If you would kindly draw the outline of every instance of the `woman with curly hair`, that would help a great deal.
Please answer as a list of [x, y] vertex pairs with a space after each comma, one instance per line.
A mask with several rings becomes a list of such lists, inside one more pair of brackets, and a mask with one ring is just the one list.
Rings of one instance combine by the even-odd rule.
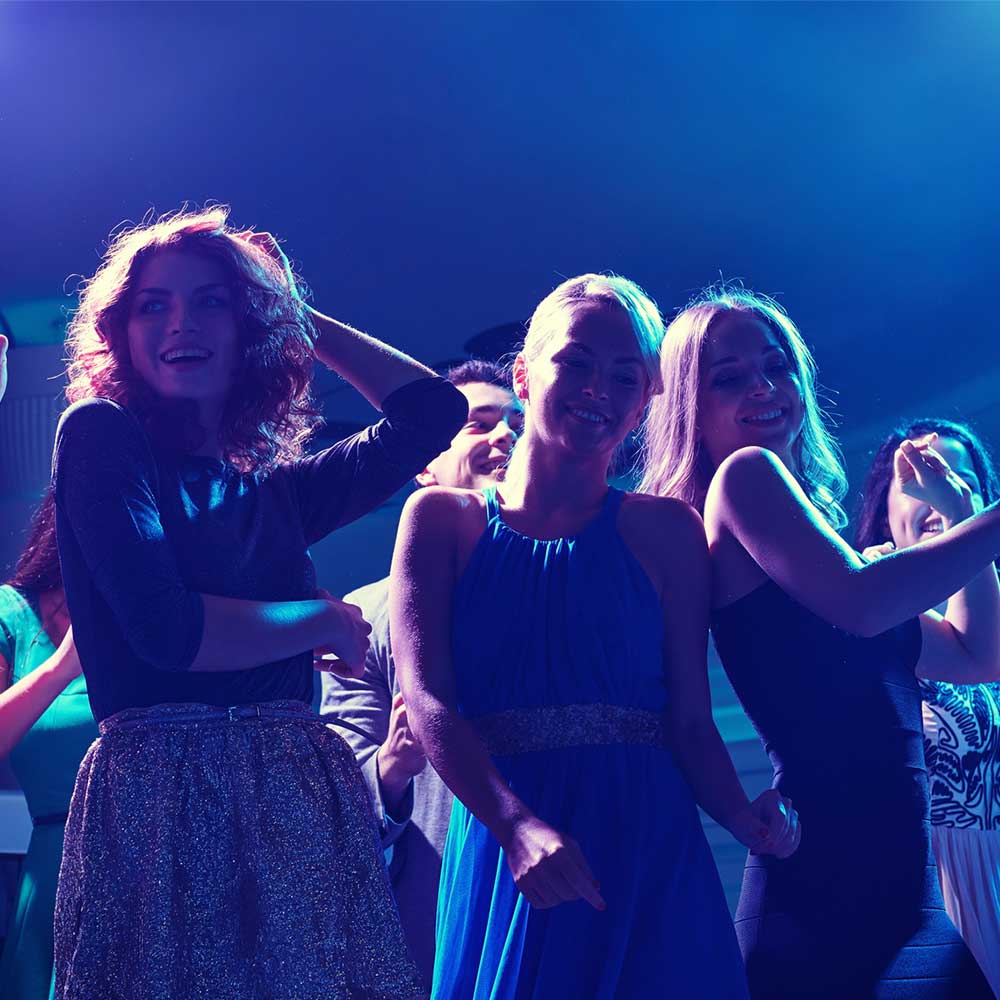
[[[774, 766], [774, 787], [794, 801], [806, 828], [800, 850], [789, 859], [749, 856], [735, 921], [753, 1000], [788, 997], [861, 998], [986, 998], [989, 987], [944, 910], [931, 854], [918, 677], [969, 681], [996, 678], [1000, 661], [1000, 594], [995, 573], [984, 570], [1000, 552], [1000, 512], [994, 504], [950, 532], [873, 563], [864, 562], [836, 532], [847, 522], [840, 503], [847, 486], [836, 444], [821, 419], [812, 358], [795, 324], [775, 301], [737, 286], [711, 289], [678, 314], [666, 332], [660, 365], [666, 392], [652, 401], [643, 491], [686, 499], [703, 510], [712, 563], [712, 631], [722, 663]], [[900, 460], [913, 496], [962, 493], [922, 442], [903, 442]], [[943, 620], [922, 611], [964, 586], [968, 601]]]
[[[369, 629], [358, 609], [318, 592], [307, 546], [380, 504], [445, 447], [466, 416], [463, 396], [413, 359], [304, 305], [286, 260], [270, 235], [234, 232], [222, 208], [167, 218], [117, 236], [87, 288], [68, 332], [71, 403], [57, 430], [54, 460], [57, 535], [67, 601], [100, 737], [82, 762], [70, 808], [55, 916], [56, 996], [61, 999], [178, 997], [406, 998], [420, 995], [391, 899], [368, 798], [348, 745], [311, 714], [313, 653], [336, 657], [329, 667], [357, 676], [363, 669]], [[314, 356], [342, 375], [385, 415], [375, 426], [307, 458], [301, 451], [314, 414], [308, 389]]]
[[49, 491], [40, 505], [11, 579], [0, 588], [0, 757], [8, 756], [32, 817], [32, 832], [21, 873], [0, 966], [0, 1000], [48, 1000], [51, 991], [53, 962], [53, 917], [64, 830], [74, 779], [84, 754], [98, 734], [69, 625], [56, 546], [53, 496]]
[[[944, 902], [948, 912], [987, 975], [995, 994], [1000, 995], [1000, 683], [961, 684], [921, 677], [925, 752], [930, 786], [931, 835]], [[867, 477], [859, 513], [856, 545], [866, 558], [877, 558], [937, 536], [1000, 498], [1000, 483], [987, 447], [968, 425], [938, 418], [923, 418], [899, 426], [880, 443]], [[904, 440], [924, 440], [968, 489], [944, 494], [939, 508], [909, 494], [898, 452]], [[937, 614], [948, 616], [949, 607], [961, 605], [967, 596], [960, 591], [938, 606]], [[963, 499], [963, 503], [947, 503], [954, 494]]]

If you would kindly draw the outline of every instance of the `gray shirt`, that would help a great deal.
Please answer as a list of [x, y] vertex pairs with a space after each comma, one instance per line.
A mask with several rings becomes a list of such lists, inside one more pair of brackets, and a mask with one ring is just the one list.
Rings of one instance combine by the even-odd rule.
[[399, 691], [390, 645], [388, 613], [388, 578], [346, 594], [345, 601], [359, 606], [372, 626], [371, 643], [362, 679], [347, 679], [328, 673], [323, 673], [321, 712], [334, 727], [340, 719], [347, 725], [336, 727], [354, 751], [373, 802], [384, 844], [393, 847], [389, 872], [404, 931], [412, 955], [428, 985], [431, 981], [434, 957], [436, 908], [443, 847], [451, 813], [452, 794], [429, 764], [413, 779], [402, 816], [390, 816], [385, 809], [376, 768], [376, 752], [387, 736], [393, 696]]

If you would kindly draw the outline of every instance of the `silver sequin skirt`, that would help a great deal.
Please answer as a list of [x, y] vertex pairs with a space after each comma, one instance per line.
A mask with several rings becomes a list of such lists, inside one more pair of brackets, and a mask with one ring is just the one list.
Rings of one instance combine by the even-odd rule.
[[123, 711], [104, 721], [79, 770], [67, 824], [55, 915], [56, 999], [61, 1000], [409, 1000], [425, 996], [407, 952], [384, 866], [370, 800], [350, 747], [299, 702], [275, 702], [224, 709], [190, 703]]

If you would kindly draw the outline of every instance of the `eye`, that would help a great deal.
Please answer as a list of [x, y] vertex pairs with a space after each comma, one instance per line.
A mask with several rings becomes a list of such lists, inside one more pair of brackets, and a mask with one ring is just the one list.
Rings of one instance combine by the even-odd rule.
[[227, 307], [229, 304], [228, 300], [217, 295], [209, 294], [202, 298], [201, 303], [203, 305], [215, 308], [216, 307]]
[[166, 304], [162, 300], [156, 299], [147, 299], [139, 305], [138, 312], [141, 314], [150, 314], [160, 312], [166, 308]]
[[734, 386], [742, 380], [742, 375], [736, 371], [718, 373], [713, 379], [712, 382], [713, 387], [729, 387]]
[[622, 375], [616, 376], [616, 379], [619, 383], [629, 387], [634, 387], [638, 385], [638, 381], [634, 376], [625, 374], [627, 375]]
[[580, 369], [587, 367], [587, 363], [582, 359], [575, 357], [562, 357], [556, 359], [556, 362], [561, 365], [568, 367]]

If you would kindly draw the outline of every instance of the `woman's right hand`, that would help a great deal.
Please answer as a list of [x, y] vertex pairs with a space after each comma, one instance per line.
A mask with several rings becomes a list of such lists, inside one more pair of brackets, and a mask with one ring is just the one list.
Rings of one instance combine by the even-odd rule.
[[894, 476], [902, 493], [927, 504], [949, 521], [958, 522], [975, 513], [971, 487], [955, 474], [947, 462], [932, 446], [938, 434], [932, 433], [913, 440], [904, 439], [894, 454]]
[[361, 607], [346, 603], [334, 597], [324, 590], [319, 590], [318, 598], [327, 602], [327, 641], [314, 649], [314, 665], [317, 669], [329, 671], [351, 679], [363, 677], [366, 656], [370, 645], [371, 625], [364, 619]]
[[507, 862], [517, 887], [531, 905], [537, 908], [549, 908], [565, 902], [583, 899], [596, 909], [602, 911], [607, 907], [599, 892], [599, 884], [593, 875], [577, 843], [533, 815], [518, 821], [503, 846]]

